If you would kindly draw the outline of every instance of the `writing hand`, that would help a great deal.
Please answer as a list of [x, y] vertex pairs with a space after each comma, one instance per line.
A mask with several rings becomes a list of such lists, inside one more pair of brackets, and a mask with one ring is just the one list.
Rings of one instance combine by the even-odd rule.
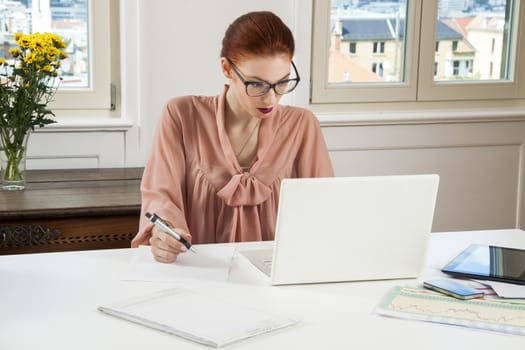
[[[180, 242], [170, 235], [163, 231], [158, 227], [154, 226], [152, 230], [152, 235], [149, 241], [151, 246], [151, 251], [156, 261], [167, 263], [171, 263], [177, 260], [178, 255], [182, 253], [187, 252], [187, 248]], [[191, 236], [188, 232], [183, 229], [175, 228], [174, 230], [187, 240], [189, 242], [191, 242]]]

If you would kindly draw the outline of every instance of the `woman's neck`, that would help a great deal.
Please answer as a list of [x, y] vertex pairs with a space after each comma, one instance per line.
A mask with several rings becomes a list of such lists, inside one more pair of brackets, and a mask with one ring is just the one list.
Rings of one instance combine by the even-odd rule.
[[258, 132], [261, 120], [252, 116], [244, 110], [241, 106], [237, 104], [235, 98], [231, 95], [229, 100], [227, 94], [225, 110], [225, 128], [235, 155], [241, 168], [245, 171], [252, 161], [257, 151], [258, 139]]
[[225, 123], [227, 128], [232, 127], [246, 128], [254, 123], [256, 118], [250, 115], [238, 102], [235, 98], [230, 88], [226, 94], [225, 119]]

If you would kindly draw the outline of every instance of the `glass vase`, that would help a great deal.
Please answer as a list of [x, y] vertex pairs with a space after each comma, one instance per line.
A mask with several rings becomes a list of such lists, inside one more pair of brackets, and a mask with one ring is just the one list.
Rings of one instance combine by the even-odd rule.
[[0, 153], [2, 190], [24, 190], [26, 183], [26, 155], [27, 145], [30, 134], [30, 130], [22, 130], [14, 128], [16, 129], [2, 129], [0, 135]]

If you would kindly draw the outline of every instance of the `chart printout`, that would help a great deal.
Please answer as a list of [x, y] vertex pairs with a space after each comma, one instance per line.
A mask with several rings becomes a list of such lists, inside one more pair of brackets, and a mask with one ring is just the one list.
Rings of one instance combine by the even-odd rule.
[[481, 299], [461, 300], [423, 289], [411, 287], [402, 287], [398, 286], [391, 289], [376, 308], [376, 313], [386, 316], [455, 325], [521, 335], [525, 335], [525, 303], [521, 300]]

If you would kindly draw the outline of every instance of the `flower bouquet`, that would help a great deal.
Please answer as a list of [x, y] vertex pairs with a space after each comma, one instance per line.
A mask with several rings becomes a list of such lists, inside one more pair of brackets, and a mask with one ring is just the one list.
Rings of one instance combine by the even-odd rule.
[[59, 75], [60, 63], [67, 55], [63, 50], [66, 46], [61, 37], [52, 33], [41, 33], [25, 34], [17, 33], [13, 36], [18, 46], [8, 50], [13, 59], [0, 58], [0, 154], [2, 174], [2, 188], [9, 190], [23, 189], [25, 185], [25, 161], [27, 141], [30, 133], [36, 126], [41, 127], [55, 122], [52, 118], [55, 114], [46, 106], [53, 98], [61, 79]]

